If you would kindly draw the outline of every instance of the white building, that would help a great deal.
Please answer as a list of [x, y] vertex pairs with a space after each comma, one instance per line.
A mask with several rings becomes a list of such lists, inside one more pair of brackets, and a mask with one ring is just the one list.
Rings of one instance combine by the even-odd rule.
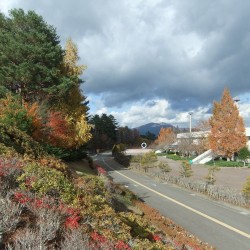
[[[177, 141], [180, 141], [182, 139], [187, 139], [191, 138], [195, 144], [196, 141], [198, 143], [199, 140], [208, 137], [208, 136], [210, 132], [211, 131], [199, 131], [197, 132], [193, 132], [181, 133], [177, 134]], [[248, 128], [245, 128], [246, 132], [247, 140], [248, 138], [247, 145], [250, 151], [250, 127], [246, 127]]]
[[[177, 144], [182, 140], [188, 139], [192, 139], [192, 142], [196, 144], [199, 144], [200, 140], [204, 140], [209, 135], [210, 131], [197, 131], [199, 132], [195, 132], [181, 133], [177, 134]], [[206, 151], [192, 160], [192, 163], [197, 164], [203, 164], [213, 159], [214, 155], [215, 156], [212, 150], [210, 149]], [[247, 142], [247, 146], [250, 151], [250, 127], [247, 127], [246, 130], [246, 135], [248, 140]]]
[[246, 135], [248, 140], [247, 143], [248, 148], [250, 151], [250, 127], [247, 127], [246, 130]]

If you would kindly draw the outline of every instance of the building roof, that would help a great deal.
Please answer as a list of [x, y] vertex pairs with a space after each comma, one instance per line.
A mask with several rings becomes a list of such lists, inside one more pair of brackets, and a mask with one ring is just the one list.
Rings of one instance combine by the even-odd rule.
[[[178, 133], [177, 135], [177, 139], [181, 139], [190, 138], [190, 134], [191, 136], [191, 138], [203, 138], [208, 136], [210, 132], [211, 131], [198, 131], [196, 132], [191, 132], [191, 135], [188, 131], [188, 133]], [[245, 128], [246, 132], [246, 136], [249, 136], [250, 138], [250, 127], [247, 127]]]
[[181, 133], [177, 134], [177, 139], [186, 138], [202, 138], [207, 137], [210, 132], [211, 131], [196, 131], [198, 132], [185, 133]]

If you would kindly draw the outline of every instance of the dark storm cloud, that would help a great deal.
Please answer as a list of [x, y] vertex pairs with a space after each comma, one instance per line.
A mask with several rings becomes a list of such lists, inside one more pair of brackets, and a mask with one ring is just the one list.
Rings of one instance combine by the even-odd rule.
[[83, 78], [87, 80], [83, 87], [86, 94], [97, 94], [102, 93], [105, 105], [109, 107], [120, 106], [140, 99], [147, 100], [155, 98], [166, 98], [173, 109], [187, 110], [210, 103], [215, 99], [219, 99], [223, 90], [227, 86], [231, 91], [233, 96], [242, 94], [250, 91], [250, 68], [248, 62], [250, 55], [250, 1], [220, 0], [215, 1], [207, 0], [193, 0], [185, 1], [181, 0], [163, 1], [150, 0], [146, 1], [134, 0], [121, 1], [111, 0], [104, 1], [100, 0], [73, 0], [69, 1], [49, 0], [38, 1], [29, 0], [25, 1], [18, 1], [12, 6], [27, 9], [33, 9], [43, 16], [46, 21], [56, 27], [63, 42], [69, 35], [78, 45], [82, 64], [87, 64], [88, 68]]

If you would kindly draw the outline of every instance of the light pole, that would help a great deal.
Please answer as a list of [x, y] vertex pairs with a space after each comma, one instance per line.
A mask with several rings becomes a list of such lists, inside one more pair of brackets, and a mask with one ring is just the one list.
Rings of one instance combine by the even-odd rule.
[[190, 156], [192, 147], [191, 145], [192, 143], [192, 134], [191, 136], [192, 128], [192, 116], [193, 112], [189, 112], [188, 115], [189, 113], [189, 145], [188, 156]]
[[189, 113], [189, 127], [190, 131], [188, 132], [190, 132], [190, 136], [191, 136], [192, 128], [192, 116], [193, 112], [189, 112], [188, 115]]

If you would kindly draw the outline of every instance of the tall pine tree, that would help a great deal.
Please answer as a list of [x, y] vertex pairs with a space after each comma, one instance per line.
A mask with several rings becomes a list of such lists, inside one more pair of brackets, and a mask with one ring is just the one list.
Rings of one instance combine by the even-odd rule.
[[225, 89], [222, 96], [221, 102], [214, 102], [213, 114], [209, 121], [211, 126], [211, 133], [209, 137], [210, 148], [215, 152], [220, 155], [227, 157], [228, 159], [233, 158], [235, 152], [237, 152], [246, 145], [247, 139], [245, 132], [245, 128], [243, 118], [239, 115], [239, 111], [237, 106], [232, 98], [228, 89]]
[[0, 84], [10, 90], [14, 91], [18, 90], [21, 94], [23, 99], [27, 101], [35, 101], [46, 100], [50, 102], [55, 102], [59, 96], [63, 95], [75, 84], [72, 80], [64, 75], [61, 68], [64, 52], [60, 45], [59, 37], [57, 36], [55, 28], [54, 28], [46, 23], [41, 16], [37, 15], [34, 11], [29, 11], [26, 13], [21, 9], [15, 9], [10, 11], [10, 15], [8, 17], [0, 13]]
[[117, 134], [118, 124], [116, 120], [113, 115], [102, 114], [101, 116], [98, 115], [94, 115], [94, 116], [90, 118], [90, 122], [93, 126], [94, 127], [93, 132], [93, 136], [91, 144], [96, 149], [111, 149], [113, 146], [117, 141]]

